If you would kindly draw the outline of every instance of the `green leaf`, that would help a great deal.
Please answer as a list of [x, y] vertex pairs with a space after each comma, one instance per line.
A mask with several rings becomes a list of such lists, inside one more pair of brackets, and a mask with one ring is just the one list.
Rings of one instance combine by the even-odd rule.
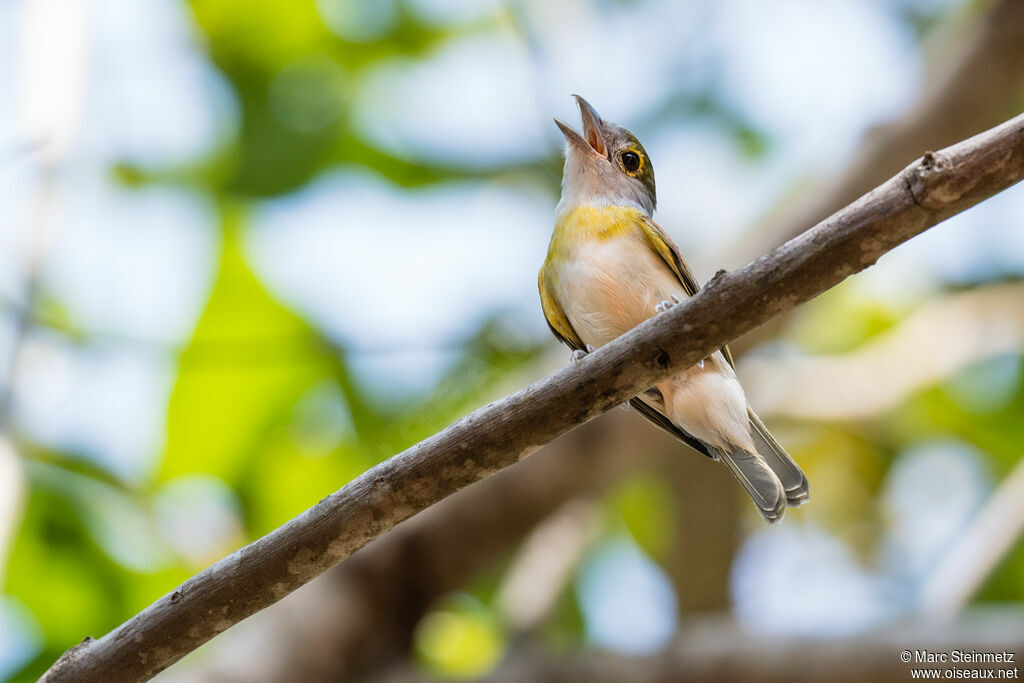
[[635, 541], [647, 554], [656, 559], [664, 559], [669, 549], [674, 532], [675, 508], [674, 492], [671, 486], [651, 475], [644, 474], [629, 478], [612, 494], [611, 503], [614, 510], [618, 512]]
[[[115, 553], [134, 559], [164, 559], [153, 535], [144, 540], [138, 531], [148, 519], [135, 500], [104, 482], [46, 463], [29, 462], [26, 467], [29, 495], [19, 531], [12, 546], [3, 591], [13, 595], [42, 626], [44, 648], [17, 678], [34, 681], [64, 651], [87, 636], [98, 638], [141, 609], [168, 588], [186, 577], [188, 573], [177, 567], [148, 574], [121, 566], [111, 555], [112, 544], [117, 546]], [[110, 515], [120, 509], [124, 519], [113, 520]]]
[[442, 601], [442, 607], [427, 614], [417, 626], [414, 638], [415, 651], [421, 663], [434, 674], [448, 678], [476, 678], [492, 670], [504, 652], [505, 638], [495, 614], [468, 594], [455, 594]]
[[293, 405], [312, 386], [330, 375], [336, 365], [325, 345], [304, 321], [274, 299], [266, 290], [244, 260], [240, 246], [239, 211], [229, 209], [218, 272], [211, 296], [188, 347], [181, 353], [178, 376], [169, 404], [166, 448], [159, 477], [166, 480], [188, 473], [205, 472], [236, 483], [254, 458], [264, 451], [271, 428], [287, 419]]

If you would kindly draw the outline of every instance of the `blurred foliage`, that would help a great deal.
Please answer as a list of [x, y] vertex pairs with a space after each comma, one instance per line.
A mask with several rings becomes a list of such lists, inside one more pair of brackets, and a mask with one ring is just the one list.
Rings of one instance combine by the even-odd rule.
[[[195, 0], [191, 3], [199, 27], [206, 39], [211, 59], [228, 78], [240, 103], [241, 129], [211, 158], [190, 169], [145, 169], [124, 165], [117, 167], [118, 177], [129, 183], [170, 181], [194, 183], [242, 196], [267, 196], [293, 191], [311, 180], [320, 171], [339, 164], [353, 164], [375, 170], [399, 185], [412, 186], [513, 170], [508, 168], [482, 169], [457, 168], [443, 163], [404, 159], [376, 147], [357, 135], [350, 124], [352, 86], [366, 69], [386, 59], [421, 57], [454, 35], [452, 29], [428, 24], [399, 2], [387, 32], [372, 40], [346, 40], [330, 30], [312, 0], [290, 3], [286, 11], [276, 2], [243, 3], [238, 0]], [[358, 13], [371, 5], [332, 0], [319, 3], [330, 11]]]
[[648, 555], [659, 561], [667, 561], [673, 537], [676, 533], [675, 492], [668, 483], [649, 474], [640, 474], [628, 478], [612, 493], [609, 501], [610, 509], [624, 524], [635, 541]]
[[466, 594], [456, 594], [449, 597], [421, 621], [416, 630], [414, 647], [416, 653], [428, 671], [445, 679], [460, 678], [471, 679], [490, 671], [501, 658], [505, 644], [502, 631], [493, 613], [477, 600]]
[[325, 349], [310, 326], [271, 297], [243, 260], [239, 243], [240, 216], [228, 216], [224, 234], [219, 273], [204, 312], [186, 349], [180, 354], [177, 378], [168, 409], [167, 443], [160, 474], [163, 479], [193, 472], [206, 472], [230, 481], [237, 480], [266, 439], [276, 417], [286, 418], [286, 409], [314, 384], [329, 374], [334, 363], [330, 349]]
[[801, 347], [814, 354], [838, 354], [850, 351], [891, 328], [910, 311], [905, 308], [896, 310], [892, 302], [881, 300], [864, 292], [857, 284], [856, 280], [847, 280], [795, 311], [789, 333]]
[[[441, 160], [406, 157], [380, 148], [357, 133], [352, 114], [356, 86], [370, 68], [392, 59], [418, 60], [453, 38], [488, 26], [431, 22], [399, 1], [383, 29], [369, 37], [345, 32], [350, 13], [376, 12], [374, 2], [237, 0], [192, 0], [188, 5], [203, 51], [224, 79], [237, 107], [237, 125], [227, 125], [207, 157], [176, 167], [150, 167], [125, 161], [112, 164], [110, 174], [127, 188], [159, 183], [187, 186], [213, 199], [220, 212], [220, 253], [206, 306], [177, 362], [166, 418], [166, 442], [158, 463], [144, 480], [129, 482], [81, 454], [54, 452], [21, 436], [28, 486], [26, 505], [6, 569], [4, 591], [25, 606], [41, 626], [42, 647], [14, 680], [33, 680], [83, 635], [100, 636], [223, 554], [271, 530], [379, 461], [423, 439], [499, 392], [540, 356], [540, 347], [510, 335], [499, 312], [461, 345], [445, 375], [429, 392], [386, 405], [352, 372], [354, 352], [272, 294], [246, 260], [244, 241], [254, 201], [300, 190], [325, 170], [341, 167], [369, 168], [400, 187], [532, 173], [554, 191], [560, 174], [557, 153], [525, 163], [472, 167]], [[996, 482], [1024, 453], [1024, 380], [1016, 357], [982, 362], [910, 398], [901, 408], [870, 423], [784, 425], [781, 439], [806, 468], [815, 488], [814, 503], [798, 513], [800, 522], [819, 525], [847, 542], [868, 565], [886, 529], [877, 501], [890, 465], [910, 445], [940, 435], [971, 444], [984, 453]], [[416, 631], [415, 653], [427, 670], [446, 677], [473, 677], [493, 667], [508, 644], [492, 602], [493, 588], [448, 597], [432, 610]], [[811, 353], [845, 353], [897, 325], [909, 314], [847, 283], [798, 312], [782, 338]], [[639, 547], [655, 561], [666, 562], [676, 529], [675, 493], [665, 481], [642, 474], [624, 481], [605, 501], [607, 534], [628, 531]], [[750, 164], [772, 151], [773, 140], [743, 112], [720, 101], [705, 88], [682, 89], [649, 114], [651, 119], [705, 119], [722, 130]], [[583, 616], [570, 590], [562, 594], [539, 635], [552, 650], [576, 648], [584, 641]], [[980, 600], [1020, 600], [1024, 593], [1024, 548], [1018, 546], [987, 583]], [[33, 312], [38, 322], [76, 341], [88, 340], [88, 331], [75, 329], [62, 304], [44, 293]], [[941, 13], [910, 2], [896, 3], [908, 22], [923, 34]]]
[[800, 512], [811, 520], [841, 537], [864, 558], [870, 558], [883, 531], [878, 508], [874, 503], [879, 493], [892, 453], [885, 450], [883, 444], [845, 425], [833, 424], [823, 424], [801, 430], [799, 437], [786, 440], [790, 453], [800, 462], [815, 488], [814, 506], [808, 506]]
[[[1024, 357], [1015, 354], [978, 361], [938, 386], [930, 389], [904, 407], [893, 419], [892, 435], [905, 440], [924, 439], [936, 434], [953, 436], [976, 447], [988, 456], [984, 464], [989, 469], [992, 480], [998, 483], [1013, 467], [1018, 465], [1024, 451], [1024, 375], [1021, 371]], [[989, 578], [977, 597], [976, 601], [997, 603], [1020, 602], [1024, 597], [1024, 543], [1018, 542]]]
[[[531, 343], [510, 341], [499, 321], [489, 322], [456, 351], [457, 358], [434, 390], [399, 404], [380, 405], [352, 374], [348, 351], [270, 293], [246, 261], [243, 246], [251, 198], [297, 190], [326, 168], [350, 163], [374, 169], [399, 185], [412, 185], [470, 176], [469, 171], [396, 158], [355, 137], [347, 121], [349, 86], [358, 71], [389, 57], [415, 57], [450, 36], [450, 30], [427, 25], [402, 9], [388, 34], [372, 42], [347, 42], [328, 30], [312, 0], [289, 3], [212, 0], [191, 3], [209, 57], [229, 82], [240, 109], [240, 128], [227, 134], [208, 158], [182, 168], [146, 168], [118, 162], [111, 171], [126, 186], [167, 183], [190, 186], [217, 198], [221, 219], [220, 256], [208, 301], [188, 344], [181, 350], [166, 419], [166, 447], [151, 479], [135, 486], [83, 458], [51, 453], [26, 441], [23, 450], [34, 454], [29, 469], [29, 499], [7, 569], [5, 591], [17, 597], [43, 627], [43, 647], [14, 680], [33, 680], [68, 647], [88, 635], [102, 635], [195, 572], [245, 542], [268, 532], [371, 466], [431, 434], [491, 396], [502, 379], [535, 358], [539, 349]], [[501, 654], [495, 629], [478, 612], [457, 610], [424, 631], [434, 664], [452, 673], [480, 671]], [[48, 327], [80, 339], [58, 302], [48, 298], [38, 312]], [[219, 516], [229, 519], [220, 536], [204, 538], [202, 529]], [[241, 536], [230, 521], [241, 513]]]
[[126, 493], [100, 481], [51, 464], [29, 463], [27, 470], [30, 492], [22, 523], [8, 561], [6, 591], [18, 597], [41, 622], [45, 639], [41, 653], [20, 678], [33, 681], [70, 645], [79, 642], [85, 634], [103, 634], [192, 573], [185, 566], [167, 566], [155, 536], [144, 498]]

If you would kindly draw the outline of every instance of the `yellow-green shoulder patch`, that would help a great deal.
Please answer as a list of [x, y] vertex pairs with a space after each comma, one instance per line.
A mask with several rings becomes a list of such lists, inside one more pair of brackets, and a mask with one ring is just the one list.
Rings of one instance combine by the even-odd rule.
[[[641, 226], [645, 236], [652, 247], [673, 271], [689, 296], [695, 295], [700, 288], [692, 272], [679, 253], [678, 248], [661, 228], [651, 219], [644, 217]], [[733, 358], [728, 346], [723, 346], [720, 350], [730, 366], [735, 367]]]

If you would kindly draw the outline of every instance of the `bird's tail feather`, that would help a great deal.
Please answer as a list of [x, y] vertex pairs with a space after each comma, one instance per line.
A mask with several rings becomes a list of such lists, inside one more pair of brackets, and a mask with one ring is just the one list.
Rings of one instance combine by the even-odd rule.
[[787, 504], [794, 507], [802, 505], [809, 500], [809, 483], [801, 468], [777, 442], [754, 411], [748, 408], [751, 427], [751, 433], [758, 451], [762, 456], [767, 464], [777, 476], [785, 491]]
[[740, 483], [748, 493], [761, 514], [770, 523], [778, 522], [783, 516], [787, 502], [787, 495], [779, 478], [761, 455], [738, 450], [731, 453], [710, 447], [729, 468]]

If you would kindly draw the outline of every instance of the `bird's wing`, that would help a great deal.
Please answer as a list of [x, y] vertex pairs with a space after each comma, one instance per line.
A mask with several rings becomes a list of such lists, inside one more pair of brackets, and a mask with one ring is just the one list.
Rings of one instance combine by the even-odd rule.
[[628, 405], [653, 424], [691, 447], [698, 452], [710, 458], [715, 459], [706, 446], [699, 440], [680, 428], [670, 421], [663, 411], [660, 395], [656, 397], [649, 396], [645, 394], [643, 398], [639, 396], [631, 398]]
[[[664, 260], [679, 280], [688, 296], [694, 296], [700, 288], [690, 268], [682, 258], [676, 246], [664, 231], [651, 219], [644, 217], [641, 223], [641, 228], [648, 242], [658, 255]], [[735, 368], [733, 357], [727, 344], [719, 349], [731, 367]]]
[[550, 329], [557, 339], [575, 350], [585, 350], [585, 346], [573, 328], [561, 307], [548, 288], [544, 272], [542, 269], [538, 278], [538, 284], [543, 314]]
[[[809, 489], [807, 480], [803, 472], [767, 429], [755, 412], [748, 405], [748, 415], [755, 441], [761, 442], [757, 449], [783, 484], [790, 505], [800, 505], [809, 498]], [[699, 289], [694, 276], [669, 237], [652, 220], [644, 218], [641, 227], [649, 243], [676, 275], [689, 296], [693, 296]], [[645, 394], [646, 404], [641, 407], [635, 404], [641, 401], [641, 397], [633, 398], [630, 403], [655, 424], [670, 432], [709, 457], [716, 457], [704, 445], [685, 432], [678, 434], [672, 430], [680, 431], [665, 417], [663, 405], [659, 405], [659, 401]], [[734, 361], [728, 346], [723, 346], [720, 350], [728, 363], [735, 368]]]
[[[677, 247], [663, 230], [651, 219], [643, 218], [640, 227], [649, 244], [675, 274], [687, 295], [692, 297], [700, 289], [692, 272], [680, 255]], [[630, 405], [655, 425], [671, 434], [704, 455], [713, 459], [716, 458], [703, 443], [671, 422], [666, 415], [660, 395], [655, 391], [631, 399]], [[732, 365], [732, 358], [727, 347], [723, 347], [722, 351], [728, 362]]]
[[677, 247], [663, 230], [651, 219], [643, 217], [640, 224], [641, 229], [649, 244], [671, 269], [679, 280], [688, 296], [694, 296], [700, 288], [692, 272], [680, 255]]

